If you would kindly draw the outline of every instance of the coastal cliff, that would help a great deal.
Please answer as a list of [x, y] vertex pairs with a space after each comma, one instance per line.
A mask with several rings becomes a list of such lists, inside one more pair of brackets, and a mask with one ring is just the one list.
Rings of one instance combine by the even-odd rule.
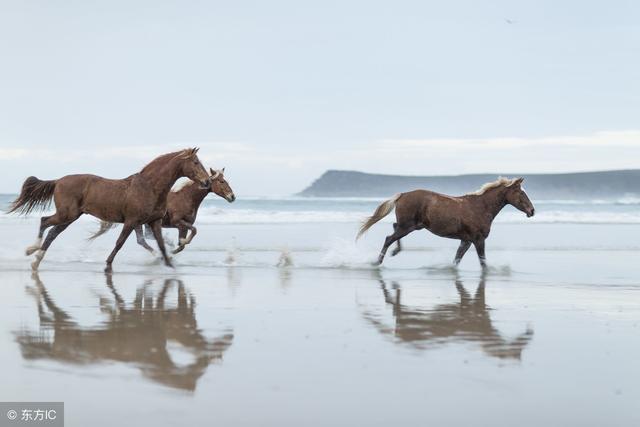
[[550, 174], [516, 174], [504, 173], [474, 174], [450, 176], [406, 176], [373, 174], [354, 171], [328, 170], [309, 186], [296, 195], [310, 197], [384, 197], [400, 192], [422, 188], [453, 195], [465, 194], [476, 190], [484, 183], [495, 180], [499, 176], [515, 177], [522, 176], [526, 179], [523, 185], [527, 191], [539, 199], [601, 199], [608, 200], [626, 197], [640, 197], [640, 170], [629, 170]]

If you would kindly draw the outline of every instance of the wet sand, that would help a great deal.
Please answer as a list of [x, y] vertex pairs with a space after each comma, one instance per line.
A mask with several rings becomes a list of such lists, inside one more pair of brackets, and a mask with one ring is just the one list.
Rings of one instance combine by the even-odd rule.
[[[101, 273], [101, 255], [115, 237], [88, 249], [79, 243], [84, 232], [80, 226], [43, 262], [41, 274], [31, 275], [26, 258], [17, 257], [33, 233], [23, 234], [29, 224], [3, 229], [16, 239], [0, 259], [2, 282], [0, 289], [0, 364], [3, 373], [0, 401], [49, 400], [65, 401], [67, 426], [112, 426], [114, 422], [142, 426], [187, 425], [359, 425], [624, 426], [640, 424], [637, 403], [640, 397], [640, 285], [635, 267], [638, 252], [606, 239], [626, 230], [611, 230], [592, 247], [579, 246], [579, 239], [557, 238], [541, 247], [511, 240], [505, 235], [515, 230], [524, 235], [527, 229], [502, 227], [488, 253], [492, 268], [482, 275], [472, 252], [458, 271], [443, 262], [453, 255], [448, 246], [420, 248], [415, 245], [379, 270], [362, 262], [369, 257], [346, 247], [329, 253], [292, 245], [293, 267], [276, 268], [279, 249], [263, 250], [258, 236], [251, 245], [224, 249], [231, 231], [203, 227], [191, 252], [176, 260], [176, 271], [163, 268], [133, 245], [128, 245], [110, 278]], [[229, 253], [235, 253], [235, 261], [225, 266]], [[299, 235], [281, 228], [295, 242]]]

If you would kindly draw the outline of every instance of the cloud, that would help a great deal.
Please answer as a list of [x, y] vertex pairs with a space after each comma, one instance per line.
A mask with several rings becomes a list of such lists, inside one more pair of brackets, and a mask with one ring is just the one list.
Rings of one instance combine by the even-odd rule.
[[569, 136], [490, 138], [385, 139], [366, 142], [345, 142], [338, 149], [336, 143], [323, 145], [301, 143], [295, 147], [246, 141], [186, 141], [167, 144], [72, 148], [30, 147], [9, 147], [0, 149], [0, 160], [6, 179], [1, 184], [0, 192], [15, 192], [26, 175], [38, 174], [49, 179], [71, 173], [93, 173], [112, 178], [123, 177], [138, 170], [158, 155], [192, 146], [200, 146], [200, 158], [205, 165], [216, 168], [226, 167], [230, 181], [238, 194], [258, 195], [289, 194], [300, 191], [327, 169], [346, 169], [385, 174], [416, 175], [451, 175], [469, 173], [509, 173], [564, 172], [615, 169], [640, 168], [640, 130], [597, 132], [589, 135]]
[[0, 148], [0, 160], [11, 160], [19, 158], [24, 157], [28, 154], [28, 150], [21, 148]]
[[498, 149], [509, 149], [527, 147], [546, 147], [551, 146], [556, 147], [563, 146], [568, 147], [575, 146], [588, 148], [602, 146], [613, 147], [629, 147], [636, 148], [640, 146], [640, 130], [627, 130], [623, 131], [605, 131], [583, 136], [552, 136], [536, 138], [505, 137], [461, 139], [451, 138], [429, 139], [386, 139], [378, 143], [376, 148], [382, 151], [389, 150], [393, 151], [401, 149], [412, 150], [429, 148], [440, 149], [476, 149], [480, 146], [483, 150]]

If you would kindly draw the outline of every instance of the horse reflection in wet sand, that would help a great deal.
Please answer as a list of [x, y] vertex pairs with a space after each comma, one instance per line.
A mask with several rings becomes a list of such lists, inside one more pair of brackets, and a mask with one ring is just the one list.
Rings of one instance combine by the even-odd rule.
[[[175, 388], [194, 391], [198, 381], [204, 374], [211, 363], [222, 360], [223, 355], [232, 343], [234, 336], [230, 330], [214, 339], [207, 339], [198, 328], [195, 316], [195, 298], [187, 292], [183, 283], [175, 278], [166, 280], [156, 298], [147, 290], [150, 281], [138, 289], [132, 305], [128, 306], [113, 285], [111, 277], [107, 275], [107, 285], [113, 296], [113, 303], [101, 298], [101, 309], [109, 317], [102, 327], [84, 328], [78, 324], [54, 302], [38, 275], [34, 273], [35, 287], [27, 288], [37, 300], [40, 328], [38, 332], [24, 330], [17, 332], [17, 338], [23, 357], [28, 360], [49, 359], [71, 364], [86, 364], [113, 361], [135, 364], [144, 376], [156, 382]], [[191, 363], [179, 364], [174, 361], [167, 346], [172, 342], [178, 342], [193, 358]], [[177, 284], [177, 307], [165, 308], [167, 293]]]
[[486, 268], [485, 255], [485, 240], [488, 238], [493, 220], [506, 205], [510, 204], [531, 218], [535, 212], [534, 207], [521, 186], [523, 178], [512, 179], [500, 178], [484, 185], [478, 191], [458, 197], [450, 196], [426, 190], [417, 190], [397, 194], [377, 207], [373, 215], [364, 222], [357, 235], [356, 240], [360, 238], [369, 228], [395, 210], [397, 220], [393, 225], [394, 233], [386, 237], [376, 264], [381, 264], [390, 245], [397, 241], [397, 246], [390, 256], [396, 256], [401, 250], [400, 240], [413, 231], [425, 229], [441, 237], [456, 239], [461, 241], [454, 260], [456, 266], [470, 247], [474, 244], [482, 269]]
[[456, 278], [455, 285], [461, 302], [438, 305], [431, 309], [411, 307], [402, 303], [402, 291], [396, 282], [392, 282], [392, 290], [388, 289], [384, 280], [379, 279], [385, 303], [392, 307], [395, 325], [391, 327], [384, 324], [378, 315], [369, 310], [364, 313], [364, 317], [377, 328], [379, 332], [385, 335], [392, 335], [401, 342], [409, 344], [417, 348], [425, 349], [432, 345], [444, 344], [448, 342], [463, 341], [479, 343], [483, 351], [490, 356], [502, 359], [520, 359], [523, 351], [533, 337], [533, 331], [529, 328], [511, 340], [506, 339], [493, 325], [490, 314], [490, 310], [485, 301], [485, 281], [484, 276], [480, 281], [475, 294], [473, 297], [468, 293], [460, 280]]

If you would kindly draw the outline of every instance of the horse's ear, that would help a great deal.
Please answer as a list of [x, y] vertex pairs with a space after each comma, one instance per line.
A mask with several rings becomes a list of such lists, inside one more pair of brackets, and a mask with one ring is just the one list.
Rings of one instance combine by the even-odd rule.
[[520, 177], [515, 180], [515, 184], [519, 184], [517, 185], [523, 184], [521, 183], [525, 180], [524, 179], [523, 177]]
[[210, 169], [210, 174], [211, 176], [215, 175], [215, 171], [211, 168]]
[[187, 159], [191, 158], [195, 156], [199, 149], [200, 148], [191, 148], [183, 150], [179, 156], [182, 159]]
[[221, 171], [223, 174], [225, 171], [225, 167], [223, 167]]

